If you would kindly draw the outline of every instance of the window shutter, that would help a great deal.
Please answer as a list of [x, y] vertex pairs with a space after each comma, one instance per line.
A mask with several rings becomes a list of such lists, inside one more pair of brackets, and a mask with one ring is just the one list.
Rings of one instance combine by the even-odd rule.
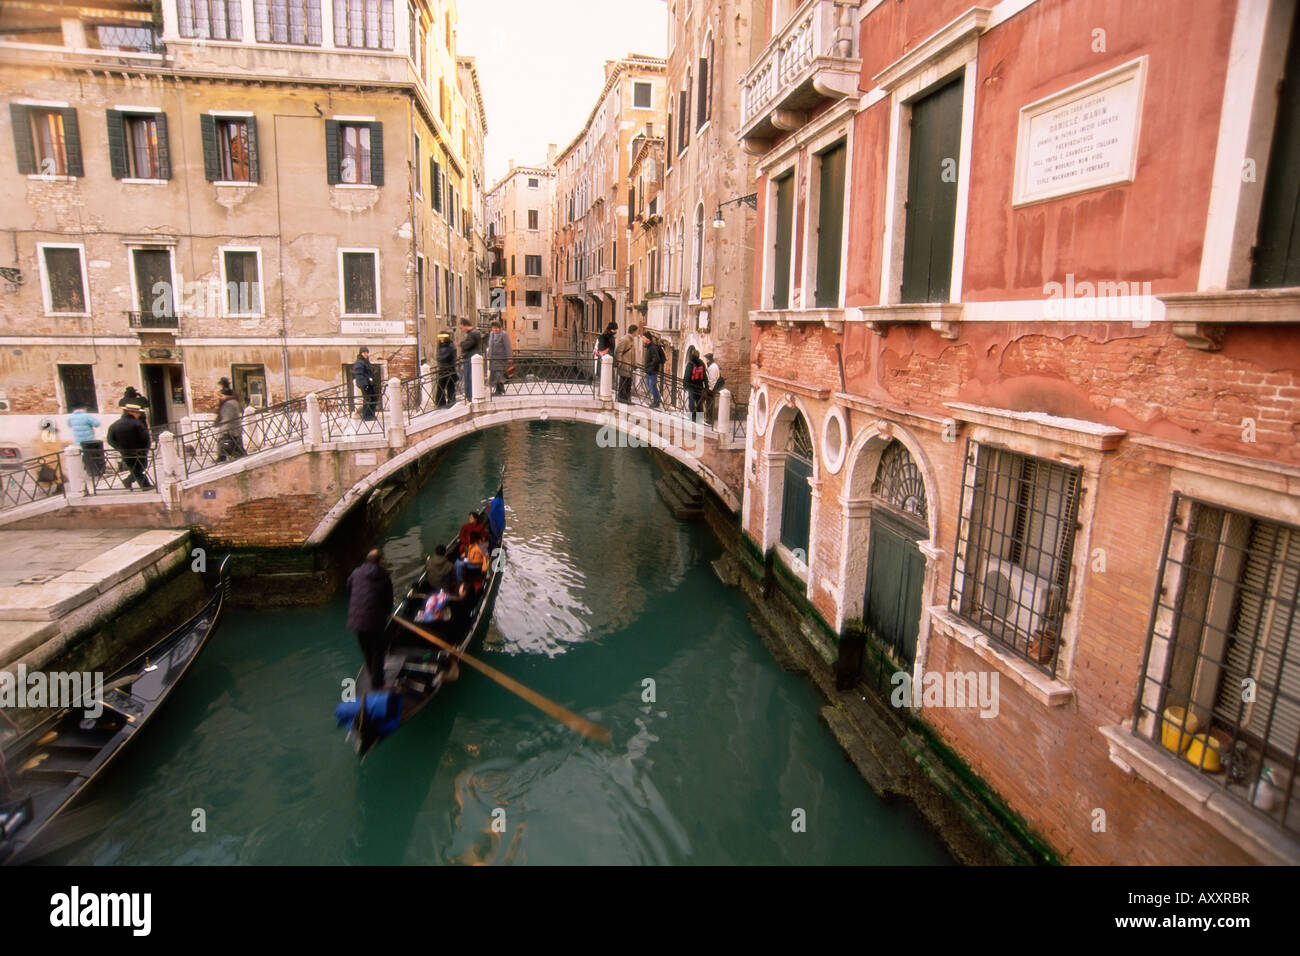
[[166, 180], [171, 178], [171, 170], [167, 118], [165, 113], [158, 113], [156, 117], [156, 127], [158, 143], [158, 159], [159, 163], [158, 178]]
[[383, 123], [376, 122], [368, 124], [371, 132], [370, 139], [370, 162], [371, 184], [379, 186], [384, 185], [384, 157], [382, 131]]
[[200, 114], [200, 121], [205, 177], [207, 181], [212, 182], [218, 181], [221, 177], [221, 171], [219, 161], [216, 131], [216, 120], [212, 115]]
[[68, 175], [76, 177], [83, 177], [84, 175], [79, 128], [76, 109], [72, 108], [60, 109], [64, 128], [66, 158]]
[[22, 174], [33, 174], [37, 172], [35, 161], [34, 145], [32, 141], [27, 108], [20, 105], [10, 104], [10, 112], [14, 135], [18, 172]]
[[431, 207], [436, 207], [437, 181], [437, 162], [431, 157], [429, 163], [429, 192]]
[[126, 177], [126, 163], [123, 118], [121, 111], [109, 109], [106, 113], [107, 123], [107, 137], [111, 175], [118, 180]]
[[431, 190], [432, 196], [432, 203], [434, 211], [441, 212], [442, 208], [442, 192], [441, 169], [440, 165], [434, 160]]
[[327, 183], [331, 185], [337, 184], [341, 181], [339, 147], [339, 123], [334, 120], [325, 120], [325, 127], [327, 176]]
[[260, 171], [257, 142], [257, 125], [255, 117], [249, 116], [246, 121], [247, 125], [247, 147], [249, 166], [249, 175], [252, 182], [260, 182]]
[[707, 117], [707, 111], [709, 64], [708, 59], [701, 57], [698, 64], [699, 72], [697, 83], [697, 129], [704, 124]]

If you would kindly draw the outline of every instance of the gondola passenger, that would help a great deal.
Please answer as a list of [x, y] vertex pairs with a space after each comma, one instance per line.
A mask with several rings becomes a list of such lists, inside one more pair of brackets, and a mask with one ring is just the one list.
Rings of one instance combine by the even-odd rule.
[[463, 552], [463, 557], [456, 560], [455, 565], [457, 579], [463, 581], [467, 580], [475, 584], [489, 573], [490, 563], [485, 536], [479, 535], [472, 538], [468, 546]]
[[484, 536], [487, 532], [487, 527], [481, 514], [471, 511], [468, 520], [461, 528], [458, 535], [459, 551], [462, 557], [467, 553], [467, 549], [472, 540]]
[[445, 545], [438, 545], [432, 555], [428, 556], [425, 567], [427, 583], [431, 590], [436, 589], [446, 584], [452, 577], [454, 573], [454, 565], [447, 555], [447, 549]]

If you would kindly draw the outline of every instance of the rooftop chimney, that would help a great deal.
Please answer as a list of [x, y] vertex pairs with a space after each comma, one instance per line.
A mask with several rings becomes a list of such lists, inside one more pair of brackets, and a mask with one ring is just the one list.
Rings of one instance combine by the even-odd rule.
[[547, 143], [547, 164], [552, 167], [554, 164], [557, 152], [557, 145], [554, 143]]

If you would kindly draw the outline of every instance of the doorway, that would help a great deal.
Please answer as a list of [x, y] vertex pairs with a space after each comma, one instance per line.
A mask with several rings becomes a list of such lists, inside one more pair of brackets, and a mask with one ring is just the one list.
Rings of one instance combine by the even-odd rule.
[[144, 389], [144, 394], [149, 403], [147, 418], [154, 435], [161, 431], [173, 431], [175, 424], [188, 414], [184, 381], [183, 366], [164, 364], [142, 364], [140, 368]]
[[881, 509], [874, 509], [871, 519], [866, 591], [864, 598], [864, 626], [873, 637], [892, 652], [896, 659], [910, 667], [914, 663], [921, 610], [921, 593], [926, 563], [917, 546], [918, 532]]

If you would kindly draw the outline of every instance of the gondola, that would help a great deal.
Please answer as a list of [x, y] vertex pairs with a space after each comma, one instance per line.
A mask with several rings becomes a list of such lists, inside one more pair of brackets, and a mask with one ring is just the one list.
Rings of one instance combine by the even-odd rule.
[[226, 558], [221, 565], [217, 588], [198, 613], [111, 676], [103, 685], [101, 714], [94, 718], [85, 717], [94, 689], [88, 691], [80, 706], [62, 709], [4, 746], [0, 771], [0, 863], [21, 862], [33, 842], [90, 783], [95, 780], [156, 713], [192, 665], [219, 623], [228, 586]]
[[[355, 699], [339, 705], [334, 712], [339, 723], [349, 725], [348, 738], [361, 760], [382, 740], [420, 712], [459, 671], [453, 655], [418, 636], [395, 621], [399, 617], [414, 623], [431, 592], [438, 589], [423, 572], [394, 608], [384, 633], [388, 644], [385, 668], [386, 693], [371, 693], [375, 682], [364, 663], [356, 680]], [[483, 507], [489, 524], [491, 563], [472, 604], [451, 621], [418, 625], [465, 653], [488, 629], [502, 574], [504, 539], [504, 503], [503, 482]], [[447, 546], [447, 557], [459, 557], [459, 541], [455, 537]]]

